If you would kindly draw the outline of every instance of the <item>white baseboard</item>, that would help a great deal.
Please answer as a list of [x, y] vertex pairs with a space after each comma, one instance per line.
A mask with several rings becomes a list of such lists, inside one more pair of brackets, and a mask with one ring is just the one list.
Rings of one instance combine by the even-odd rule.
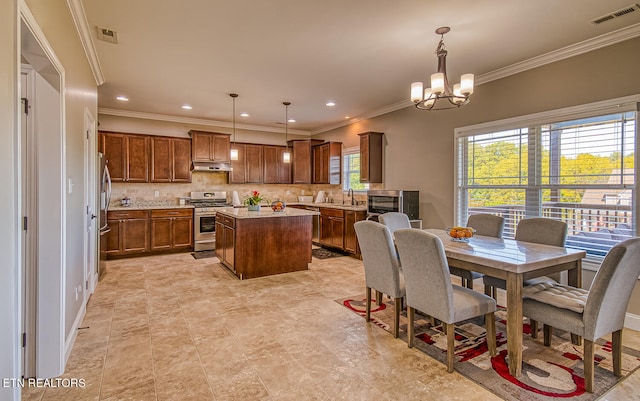
[[85, 316], [86, 312], [86, 304], [83, 304], [76, 317], [73, 323], [71, 331], [68, 336], [65, 342], [64, 359], [64, 367], [65, 367], [71, 352], [74, 344], [77, 337], [78, 329]]
[[640, 331], [640, 315], [630, 314], [632, 313], [627, 313], [625, 318], [625, 322], [624, 324], [625, 328], [631, 329], [636, 331]]

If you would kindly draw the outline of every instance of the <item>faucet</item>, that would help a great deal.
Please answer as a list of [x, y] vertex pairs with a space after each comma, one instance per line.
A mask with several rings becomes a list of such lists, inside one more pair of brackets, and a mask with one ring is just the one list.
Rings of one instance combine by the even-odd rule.
[[348, 191], [348, 197], [352, 198], [351, 199], [351, 205], [355, 205], [355, 202], [353, 193], [353, 189], [351, 188], [349, 188]]

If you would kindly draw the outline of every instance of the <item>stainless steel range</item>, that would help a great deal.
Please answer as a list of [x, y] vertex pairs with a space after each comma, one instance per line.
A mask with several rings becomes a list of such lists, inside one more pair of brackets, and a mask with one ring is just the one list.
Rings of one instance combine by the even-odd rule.
[[215, 229], [216, 211], [222, 208], [233, 206], [227, 202], [227, 195], [226, 191], [208, 191], [206, 192], [191, 192], [191, 198], [190, 202], [194, 207], [194, 251], [200, 251], [211, 250], [215, 249], [215, 237], [216, 239]]

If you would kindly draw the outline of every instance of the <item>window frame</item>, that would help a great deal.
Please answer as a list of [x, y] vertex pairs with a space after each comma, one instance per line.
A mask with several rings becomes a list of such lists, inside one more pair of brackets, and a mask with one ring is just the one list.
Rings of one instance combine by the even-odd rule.
[[[640, 211], [639, 186], [637, 180], [640, 172], [638, 148], [640, 144], [640, 128], [637, 121], [640, 116], [640, 94], [609, 100], [501, 120], [457, 128], [454, 131], [454, 223], [464, 226], [468, 213], [467, 197], [464, 188], [469, 186], [465, 183], [461, 183], [461, 177], [468, 177], [467, 166], [464, 161], [468, 159], [468, 146], [460, 146], [463, 138], [484, 134], [499, 133], [506, 131], [527, 129], [527, 136], [535, 136], [536, 140], [529, 145], [528, 166], [532, 166], [541, 162], [538, 157], [540, 151], [542, 134], [538, 130], [539, 126], [612, 114], [620, 114], [628, 112], [635, 112], [635, 130], [634, 175], [636, 179], [633, 191], [633, 202], [631, 210], [633, 215], [632, 236], [638, 236]], [[549, 185], [541, 185], [543, 174], [525, 180], [524, 185], [510, 185], [509, 188], [527, 190], [526, 202], [524, 202], [525, 216], [530, 217], [539, 216], [540, 204], [543, 190], [548, 189]], [[603, 257], [588, 255], [588, 260], [600, 261]], [[515, 232], [505, 230], [505, 237], [512, 237]], [[542, 174], [542, 170], [536, 166], [535, 171]], [[530, 200], [540, 198], [537, 203]]]
[[[357, 154], [359, 155], [360, 151], [360, 147], [351, 147], [343, 150], [342, 155], [343, 179], [341, 184], [343, 192], [347, 192], [350, 188], [349, 174], [353, 171], [348, 168], [347, 160], [350, 156]], [[366, 193], [370, 188], [370, 183], [361, 183], [358, 179], [358, 183], [364, 184], [364, 189], [352, 189], [356, 193]], [[361, 166], [359, 166], [358, 173], [358, 177], [360, 177], [360, 170]]]

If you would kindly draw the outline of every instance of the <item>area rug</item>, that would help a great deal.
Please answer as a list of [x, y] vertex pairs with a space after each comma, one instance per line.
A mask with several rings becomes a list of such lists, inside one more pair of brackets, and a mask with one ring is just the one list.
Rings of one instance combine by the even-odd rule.
[[208, 251], [204, 251], [192, 252], [191, 254], [194, 258], [195, 259], [200, 259], [211, 258], [216, 256], [214, 250], [206, 250]]
[[[488, 352], [483, 319], [473, 319], [457, 324], [455, 337], [456, 371], [506, 400], [521, 401], [545, 401], [562, 398], [580, 401], [595, 400], [613, 386], [640, 366], [640, 351], [623, 347], [622, 369], [623, 377], [619, 379], [612, 374], [611, 342], [602, 340], [596, 345], [594, 393], [587, 393], [584, 389], [584, 379], [582, 358], [583, 352], [582, 346], [574, 346], [571, 342], [569, 333], [554, 329], [551, 347], [544, 347], [542, 340], [543, 336], [541, 331], [536, 339], [531, 338], [529, 323], [524, 323], [523, 358], [522, 375], [518, 379], [509, 374], [506, 341], [506, 310], [500, 307], [496, 314], [497, 356], [491, 358]], [[414, 347], [441, 362], [446, 364], [446, 338], [441, 325], [431, 326], [430, 319], [416, 312]], [[372, 304], [371, 323], [391, 332], [393, 323], [393, 301], [386, 298], [382, 305]], [[352, 311], [364, 317], [366, 300], [364, 296], [335, 300]], [[400, 319], [400, 341], [406, 341], [407, 323], [405, 310]]]
[[312, 256], [318, 259], [326, 259], [345, 256], [344, 254], [336, 252], [323, 248], [314, 248], [316, 249], [312, 249]]

